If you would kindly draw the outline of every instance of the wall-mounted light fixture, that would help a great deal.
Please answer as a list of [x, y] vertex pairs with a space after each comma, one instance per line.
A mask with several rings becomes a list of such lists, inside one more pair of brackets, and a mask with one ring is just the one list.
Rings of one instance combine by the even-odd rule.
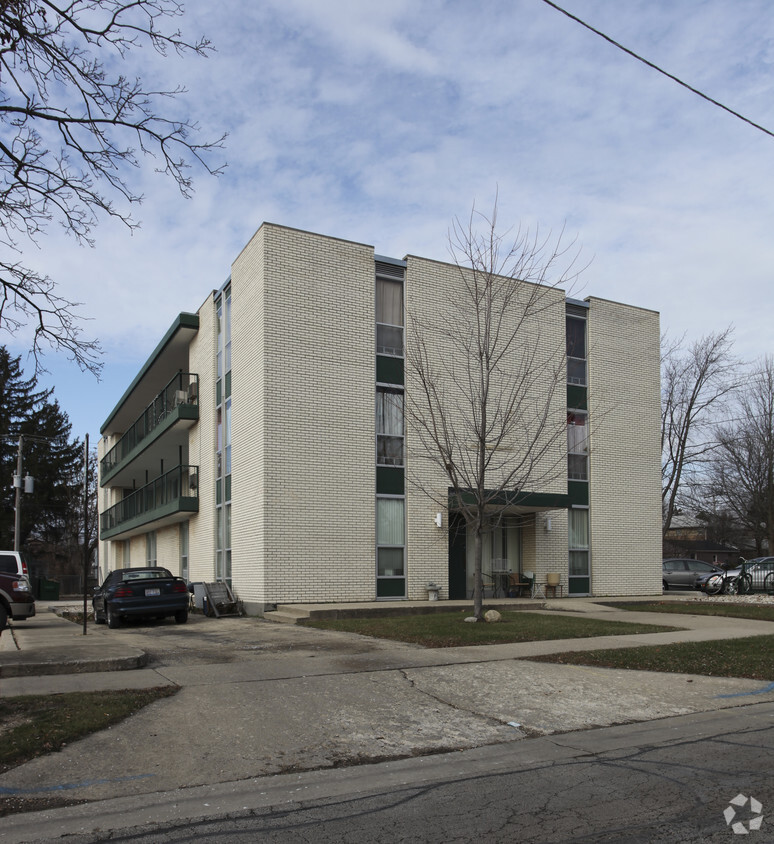
[[545, 528], [547, 532], [551, 532], [552, 530], [552, 522], [551, 517], [547, 517], [545, 521]]
[[434, 520], [437, 527], [442, 527], [443, 520], [442, 517], [442, 512], [437, 512]]

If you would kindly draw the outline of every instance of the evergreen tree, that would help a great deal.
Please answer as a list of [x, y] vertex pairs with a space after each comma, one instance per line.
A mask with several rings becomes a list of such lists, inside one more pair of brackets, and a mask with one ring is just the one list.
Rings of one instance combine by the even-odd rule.
[[71, 426], [68, 418], [52, 395], [53, 390], [38, 390], [36, 378], [24, 379], [19, 357], [13, 358], [4, 347], [0, 347], [0, 501], [0, 549], [14, 548], [14, 513], [15, 491], [12, 477], [16, 474], [19, 437], [23, 436], [23, 473], [35, 478], [34, 493], [22, 493], [20, 548], [32, 536], [47, 541], [60, 541], [68, 516], [67, 509], [73, 499], [72, 488], [79, 483], [82, 459], [78, 442], [70, 442]]

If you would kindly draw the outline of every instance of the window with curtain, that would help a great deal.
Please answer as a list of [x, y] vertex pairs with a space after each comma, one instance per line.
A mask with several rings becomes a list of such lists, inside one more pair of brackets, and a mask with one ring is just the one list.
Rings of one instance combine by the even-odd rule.
[[395, 577], [404, 575], [405, 516], [405, 500], [396, 498], [377, 498], [377, 563], [378, 577]]
[[404, 396], [401, 391], [378, 387], [376, 397], [377, 465], [383, 465], [402, 466], [404, 461]]
[[377, 278], [376, 285], [377, 353], [396, 356], [403, 356], [403, 284], [399, 281]]
[[569, 564], [569, 575], [582, 576], [589, 576], [589, 525], [588, 510], [582, 509], [569, 509], [568, 514]]

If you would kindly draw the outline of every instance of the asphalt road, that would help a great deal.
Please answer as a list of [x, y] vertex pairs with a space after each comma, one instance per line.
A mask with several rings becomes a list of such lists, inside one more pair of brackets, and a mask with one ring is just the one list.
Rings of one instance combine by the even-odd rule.
[[[94, 844], [105, 841], [150, 844], [202, 841], [230, 844], [238, 842], [358, 842], [431, 842], [626, 842], [630, 844], [666, 842], [708, 843], [738, 841], [732, 824], [754, 844], [774, 841], [774, 782], [770, 773], [774, 751], [774, 704], [762, 703], [726, 711], [708, 712], [643, 723], [574, 732], [510, 744], [374, 765], [254, 779], [202, 790], [176, 791], [108, 801], [43, 814], [4, 818], [3, 842], [34, 841], [42, 844], [67, 834], [68, 844]], [[84, 828], [98, 828], [102, 822], [112, 833], [79, 835]], [[31, 821], [37, 824], [37, 838], [29, 839]], [[730, 803], [740, 795], [747, 799], [744, 805]], [[726, 814], [730, 806], [735, 813], [729, 824]]]

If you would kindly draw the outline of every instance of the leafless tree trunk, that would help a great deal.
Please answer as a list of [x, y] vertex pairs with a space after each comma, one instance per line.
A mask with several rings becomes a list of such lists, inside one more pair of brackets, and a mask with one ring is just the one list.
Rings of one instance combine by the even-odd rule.
[[[543, 489], [559, 477], [566, 477], [566, 358], [564, 290], [577, 279], [575, 245], [564, 246], [561, 236], [554, 241], [520, 230], [498, 233], [496, 205], [490, 217], [473, 209], [467, 223], [455, 219], [448, 238], [458, 283], [438, 311], [428, 319], [407, 308], [408, 328], [406, 354], [407, 378], [415, 387], [406, 391], [406, 418], [420, 445], [416, 454], [410, 454], [409, 481], [443, 507], [458, 510], [475, 542], [474, 616], [481, 619], [483, 591], [482, 576], [483, 537], [526, 492]], [[428, 471], [447, 480], [449, 489], [431, 488], [426, 481]]]
[[738, 384], [738, 365], [732, 356], [732, 329], [728, 328], [721, 332], [710, 334], [684, 349], [681, 341], [668, 345], [665, 340], [662, 344], [662, 483], [663, 529], [665, 536], [677, 511], [683, 485], [692, 480], [691, 474], [706, 461], [709, 454], [716, 446], [714, 431], [718, 413], [728, 401]]

